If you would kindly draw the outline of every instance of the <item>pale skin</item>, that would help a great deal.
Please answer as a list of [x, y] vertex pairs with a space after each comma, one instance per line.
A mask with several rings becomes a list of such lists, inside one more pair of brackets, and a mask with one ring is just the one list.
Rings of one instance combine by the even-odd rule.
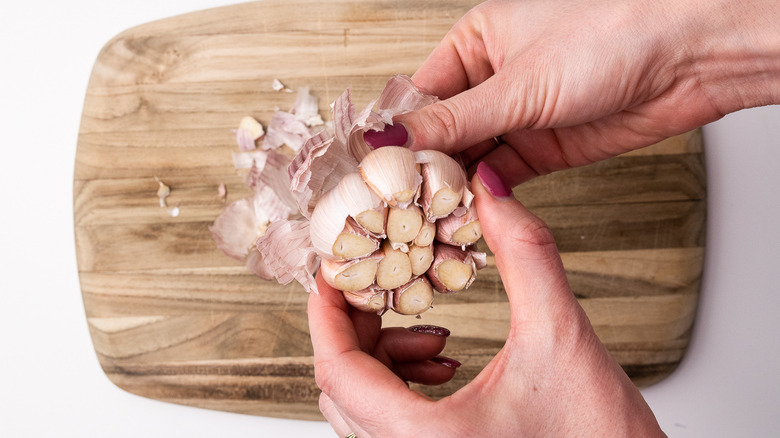
[[407, 387], [407, 381], [436, 385], [450, 380], [456, 371], [435, 359], [443, 349], [447, 338], [398, 328], [382, 328], [379, 316], [350, 310], [340, 294], [318, 279], [320, 293], [309, 297], [309, 318], [315, 355], [316, 380], [322, 391], [319, 407], [339, 437], [354, 433], [360, 438], [418, 436], [434, 437], [511, 436], [664, 436], [654, 416], [637, 389], [603, 347], [569, 287], [555, 243], [546, 225], [508, 195], [506, 189], [540, 175], [601, 160], [698, 127], [741, 108], [780, 103], [780, 4], [776, 0], [736, 1], [568, 1], [490, 1], [473, 10], [458, 22], [412, 79], [421, 89], [444, 99], [439, 103], [396, 118], [409, 132], [408, 148], [435, 149], [462, 156], [475, 172], [478, 161], [488, 164], [471, 180], [485, 241], [492, 251], [509, 299], [511, 328], [506, 344], [477, 378], [451, 396], [435, 402]]

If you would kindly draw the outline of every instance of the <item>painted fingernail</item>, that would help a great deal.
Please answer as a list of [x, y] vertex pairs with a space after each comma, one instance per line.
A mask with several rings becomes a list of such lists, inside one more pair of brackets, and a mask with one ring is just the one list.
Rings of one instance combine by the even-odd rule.
[[382, 131], [376, 131], [372, 130], [364, 132], [363, 136], [366, 143], [367, 144], [374, 149], [386, 146], [404, 146], [408, 140], [408, 132], [402, 124], [397, 123], [393, 125], [386, 125]]
[[477, 167], [477, 174], [479, 177], [482, 184], [493, 197], [498, 198], [506, 198], [512, 196], [512, 191], [495, 171], [486, 162], [480, 162]]
[[409, 330], [417, 333], [430, 334], [443, 337], [447, 337], [451, 334], [450, 330], [446, 329], [446, 328], [433, 325], [416, 325], [407, 328]]
[[457, 368], [461, 366], [460, 362], [453, 359], [441, 356], [436, 356], [430, 359], [430, 361], [431, 361], [450, 368]]

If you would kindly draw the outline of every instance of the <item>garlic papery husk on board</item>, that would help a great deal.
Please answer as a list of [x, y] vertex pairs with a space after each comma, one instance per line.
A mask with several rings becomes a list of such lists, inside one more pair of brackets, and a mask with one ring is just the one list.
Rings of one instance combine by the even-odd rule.
[[294, 280], [298, 281], [308, 292], [317, 290], [314, 275], [320, 264], [320, 259], [314, 251], [311, 245], [308, 221], [302, 218], [291, 220], [281, 220], [272, 222], [265, 234], [256, 241], [256, 249], [264, 260], [268, 271], [272, 273], [280, 284], [287, 284]]
[[257, 146], [256, 142], [264, 135], [264, 128], [257, 120], [250, 116], [245, 116], [240, 121], [239, 126], [236, 131], [236, 141], [241, 151], [250, 151], [255, 150]]

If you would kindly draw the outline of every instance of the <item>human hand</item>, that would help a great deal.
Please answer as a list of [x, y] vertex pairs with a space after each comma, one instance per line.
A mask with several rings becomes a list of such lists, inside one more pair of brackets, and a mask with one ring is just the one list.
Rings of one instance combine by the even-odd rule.
[[490, 168], [483, 164], [479, 168], [472, 187], [486, 242], [492, 251], [509, 299], [510, 331], [504, 347], [476, 378], [451, 396], [435, 401], [409, 389], [404, 380], [427, 383], [446, 382], [453, 376], [454, 368], [441, 365], [444, 360], [429, 361], [443, 350], [445, 338], [394, 328], [383, 341], [377, 315], [350, 311], [341, 294], [319, 281], [319, 294], [310, 295], [308, 313], [314, 351], [316, 382], [322, 390], [320, 409], [340, 437], [354, 432], [358, 438], [424, 436], [429, 437], [522, 436], [663, 436], [655, 419], [639, 392], [599, 341], [571, 290], [552, 236], [546, 225], [510, 196], [510, 190]]
[[[394, 119], [408, 130], [407, 145], [413, 149], [437, 149], [452, 155], [459, 153], [467, 165], [475, 165], [480, 159], [488, 163], [512, 186], [542, 174], [599, 161], [693, 129], [741, 108], [779, 102], [780, 90], [780, 4], [775, 0], [731, 0], [670, 2], [582, 0], [573, 2], [492, 0], [475, 7], [456, 24], [412, 78], [421, 91], [439, 96], [443, 101]], [[381, 136], [372, 135], [368, 142], [382, 144]]]

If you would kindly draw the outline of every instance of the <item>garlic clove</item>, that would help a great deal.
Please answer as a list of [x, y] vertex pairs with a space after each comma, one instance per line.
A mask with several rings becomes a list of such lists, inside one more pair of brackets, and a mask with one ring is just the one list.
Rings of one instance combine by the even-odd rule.
[[394, 207], [389, 209], [387, 217], [387, 238], [394, 243], [408, 243], [413, 241], [419, 234], [424, 222], [420, 208], [414, 205], [411, 205], [404, 209]]
[[367, 288], [373, 284], [377, 273], [378, 266], [377, 257], [370, 257], [365, 259], [345, 261], [344, 262], [325, 259], [321, 260], [320, 271], [327, 284], [336, 289], [343, 291], [357, 291]]
[[349, 215], [361, 226], [378, 237], [385, 237], [385, 223], [387, 212], [387, 208], [380, 198], [367, 186], [358, 172], [345, 175], [336, 187], [340, 195]]
[[420, 204], [427, 220], [432, 222], [440, 218], [445, 217], [454, 211], [460, 203], [467, 184], [466, 173], [462, 166], [453, 158], [441, 152], [432, 150], [425, 150], [415, 152], [416, 159], [422, 166], [421, 171], [423, 178], [420, 200]]
[[379, 245], [378, 240], [360, 227], [349, 217], [347, 209], [343, 202], [338, 190], [331, 190], [320, 199], [312, 213], [310, 230], [312, 243], [315, 249], [323, 258], [344, 260], [366, 256], [375, 251]]
[[368, 186], [390, 206], [405, 208], [418, 199], [422, 178], [413, 152], [403, 147], [388, 146], [374, 150], [364, 157], [359, 166], [361, 175]]
[[423, 275], [430, 267], [433, 261], [434, 257], [433, 245], [426, 246], [411, 246], [408, 251], [408, 255], [411, 265], [412, 275], [415, 276]]
[[393, 290], [389, 301], [392, 303], [391, 309], [398, 314], [407, 315], [418, 315], [430, 309], [434, 298], [433, 289], [430, 283], [425, 276], [414, 278], [407, 283]]
[[345, 260], [349, 260], [366, 256], [376, 251], [379, 247], [379, 240], [367, 233], [351, 218], [347, 218], [344, 229], [337, 237], [332, 246], [332, 252], [335, 256]]
[[482, 236], [481, 226], [476, 213], [476, 208], [469, 208], [461, 217], [453, 214], [436, 222], [436, 240], [443, 243], [464, 247], [476, 243]]
[[477, 268], [472, 251], [444, 244], [434, 244], [434, 259], [426, 274], [431, 283], [436, 290], [442, 293], [447, 293], [456, 292], [468, 288], [475, 279]]
[[362, 311], [376, 313], [381, 315], [388, 309], [387, 299], [389, 291], [384, 290], [375, 285], [372, 285], [364, 289], [357, 291], [343, 291], [343, 295], [346, 301], [352, 306]]
[[419, 246], [427, 246], [433, 243], [436, 233], [437, 227], [433, 222], [423, 221], [421, 228], [418, 234], [413, 241], [414, 245]]
[[387, 240], [382, 245], [383, 258], [378, 263], [376, 275], [376, 282], [378, 286], [384, 289], [394, 289], [404, 284], [410, 280], [412, 276], [411, 262], [407, 254], [398, 249], [394, 249]]

